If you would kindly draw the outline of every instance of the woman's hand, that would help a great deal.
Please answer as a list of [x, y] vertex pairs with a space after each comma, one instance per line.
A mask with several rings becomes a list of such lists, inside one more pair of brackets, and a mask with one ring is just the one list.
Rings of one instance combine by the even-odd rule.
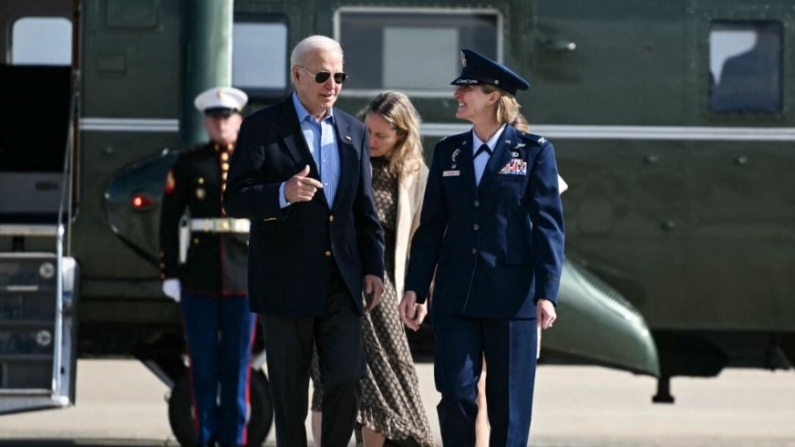
[[406, 326], [412, 330], [417, 331], [427, 314], [427, 306], [424, 304], [418, 304], [416, 293], [413, 291], [406, 291], [402, 300], [399, 306], [400, 315], [401, 319]]

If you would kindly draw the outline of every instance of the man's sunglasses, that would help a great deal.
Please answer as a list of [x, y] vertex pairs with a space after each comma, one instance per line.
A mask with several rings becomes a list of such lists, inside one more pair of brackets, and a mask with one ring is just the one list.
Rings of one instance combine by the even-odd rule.
[[[319, 84], [325, 83], [331, 76], [332, 78], [332, 73], [323, 71], [316, 73], [314, 73], [304, 67], [299, 65], [299, 67], [308, 73], [315, 76], [315, 82]], [[337, 73], [333, 73], [333, 79], [336, 84], [342, 84], [347, 79], [348, 75], [342, 71]]]

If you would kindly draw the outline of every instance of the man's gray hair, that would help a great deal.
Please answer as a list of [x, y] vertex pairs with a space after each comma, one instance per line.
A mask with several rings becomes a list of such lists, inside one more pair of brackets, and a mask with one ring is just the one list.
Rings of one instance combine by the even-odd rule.
[[305, 62], [306, 56], [314, 51], [323, 49], [333, 51], [338, 51], [340, 55], [344, 55], [341, 45], [335, 40], [326, 36], [320, 35], [312, 35], [301, 40], [294, 48], [291, 54], [290, 63], [290, 71], [291, 81], [294, 85], [295, 81], [293, 74], [293, 67], [298, 66], [304, 66]]

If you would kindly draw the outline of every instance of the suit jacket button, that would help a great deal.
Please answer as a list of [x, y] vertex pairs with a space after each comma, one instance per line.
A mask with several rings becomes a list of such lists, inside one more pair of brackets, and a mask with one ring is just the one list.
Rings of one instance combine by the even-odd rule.
[[479, 230], [479, 226], [477, 223], [473, 225], [473, 229], [474, 231], [478, 231]]
[[472, 253], [473, 255], [477, 253], [477, 249], [476, 248], [472, 248]]
[[474, 201], [474, 206], [477, 207], [479, 207], [479, 201], [477, 200]]
[[329, 216], [329, 221], [332, 222], [334, 221], [334, 216], [332, 215]]
[[325, 253], [324, 253], [326, 257], [331, 257], [332, 255], [331, 251], [325, 251]]

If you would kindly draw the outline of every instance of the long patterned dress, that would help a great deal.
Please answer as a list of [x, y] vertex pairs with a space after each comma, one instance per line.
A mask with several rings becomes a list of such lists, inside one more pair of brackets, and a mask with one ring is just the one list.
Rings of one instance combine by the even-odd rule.
[[[368, 367], [366, 377], [361, 380], [361, 404], [358, 423], [386, 436], [390, 440], [407, 440], [411, 446], [436, 447], [419, 393], [418, 380], [412, 356], [410, 352], [404, 326], [399, 317], [397, 293], [394, 284], [398, 179], [388, 171], [388, 159], [374, 156], [371, 160], [373, 194], [380, 222], [385, 232], [385, 267], [384, 290], [379, 305], [363, 317], [363, 329], [364, 345]], [[315, 356], [312, 368], [312, 374], [315, 385], [312, 402], [312, 411], [320, 411], [321, 393], [319, 387], [319, 374]], [[361, 435], [357, 429], [357, 444], [361, 446]]]

